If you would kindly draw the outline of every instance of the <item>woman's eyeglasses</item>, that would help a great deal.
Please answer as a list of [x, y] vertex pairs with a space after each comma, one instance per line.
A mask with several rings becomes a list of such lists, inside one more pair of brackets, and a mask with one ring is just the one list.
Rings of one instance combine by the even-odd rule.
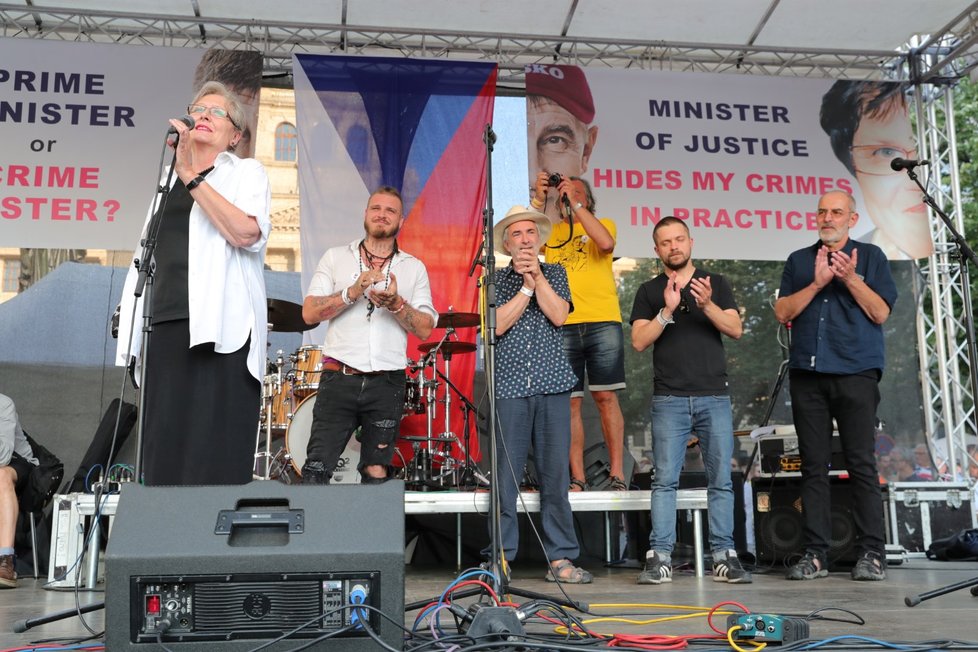
[[220, 107], [213, 106], [209, 107], [196, 104], [188, 105], [187, 112], [192, 115], [207, 113], [216, 118], [227, 119], [236, 127], [238, 126], [231, 118], [227, 110]]

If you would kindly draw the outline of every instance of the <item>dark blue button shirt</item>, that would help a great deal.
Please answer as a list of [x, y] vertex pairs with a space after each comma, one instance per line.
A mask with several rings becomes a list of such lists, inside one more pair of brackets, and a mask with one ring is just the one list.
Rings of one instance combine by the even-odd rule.
[[[882, 327], [872, 322], [865, 314], [841, 280], [834, 279], [824, 287], [792, 322], [789, 368], [831, 374], [853, 374], [874, 370], [882, 372], [884, 365], [884, 341]], [[891, 309], [897, 298], [897, 292], [886, 256], [878, 246], [849, 239], [841, 250], [851, 256], [854, 248], [858, 250], [856, 272], [874, 292], [880, 296]], [[781, 281], [779, 296], [788, 296], [813, 283], [816, 255], [821, 243], [793, 252], [786, 262]]]
[[[496, 378], [495, 391], [497, 398], [507, 399], [559, 393], [571, 390], [578, 380], [564, 353], [561, 329], [550, 321], [540, 308], [535, 297], [532, 297], [526, 309], [515, 324], [497, 339], [495, 360]], [[503, 305], [512, 299], [523, 285], [523, 276], [508, 266], [495, 272], [497, 304]], [[561, 265], [541, 263], [540, 267], [545, 278], [558, 296], [570, 302], [570, 292], [565, 270]]]

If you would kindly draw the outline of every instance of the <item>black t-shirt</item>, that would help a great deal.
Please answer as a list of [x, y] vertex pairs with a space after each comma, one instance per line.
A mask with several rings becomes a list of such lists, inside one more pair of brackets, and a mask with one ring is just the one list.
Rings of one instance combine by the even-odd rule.
[[153, 324], [169, 321], [189, 318], [188, 280], [189, 218], [194, 201], [183, 182], [178, 178], [169, 192], [158, 235], [155, 255], [156, 267], [153, 290]]
[[[725, 353], [720, 333], [697, 305], [687, 285], [681, 290], [688, 313], [677, 308], [673, 315], [674, 323], [667, 326], [653, 345], [653, 382], [655, 395], [693, 396], [728, 395]], [[634, 300], [630, 321], [655, 319], [660, 309], [665, 308], [664, 293], [667, 277], [664, 273], [640, 285]], [[738, 309], [731, 288], [724, 276], [697, 269], [694, 273], [695, 278], [710, 277], [713, 302], [723, 310]]]

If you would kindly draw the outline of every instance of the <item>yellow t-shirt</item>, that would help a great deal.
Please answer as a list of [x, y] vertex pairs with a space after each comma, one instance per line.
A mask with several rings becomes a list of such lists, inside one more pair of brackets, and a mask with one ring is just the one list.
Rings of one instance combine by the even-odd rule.
[[[603, 253], [598, 249], [579, 223], [574, 224], [573, 238], [562, 247], [551, 248], [567, 240], [571, 228], [565, 220], [554, 226], [545, 250], [545, 262], [559, 264], [565, 268], [571, 292], [574, 309], [568, 316], [567, 324], [613, 321], [622, 322], [616, 285], [612, 271], [613, 253]], [[612, 220], [601, 217], [600, 221], [614, 238], [616, 238], [616, 225]]]

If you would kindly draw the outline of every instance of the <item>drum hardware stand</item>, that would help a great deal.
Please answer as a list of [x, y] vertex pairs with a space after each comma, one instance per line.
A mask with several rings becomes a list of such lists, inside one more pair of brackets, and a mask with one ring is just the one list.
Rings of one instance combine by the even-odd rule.
[[[271, 450], [273, 422], [274, 416], [274, 399], [283, 388], [283, 371], [284, 363], [283, 352], [280, 348], [277, 352], [275, 362], [269, 365], [275, 368], [274, 373], [267, 375], [263, 383], [263, 393], [262, 400], [264, 420], [264, 425], [260, 424], [256, 434], [255, 455], [255, 465], [253, 471], [253, 478], [257, 480], [271, 480], [271, 469], [273, 458]], [[261, 450], [262, 436], [264, 432], [264, 450]]]
[[[776, 406], [776, 402], [782, 390], [784, 382], [789, 370], [789, 360], [791, 340], [791, 323], [784, 324], [786, 336], [785, 342], [782, 346], [784, 355], [779, 367], [779, 371], [763, 416], [757, 428], [767, 426]], [[760, 441], [756, 441], [742, 477], [744, 485], [750, 482], [751, 471], [758, 455], [760, 447]]]
[[[464, 466], [460, 468], [459, 486], [489, 486], [489, 479], [483, 475], [477, 465], [471, 459], [468, 441], [470, 430], [470, 415], [478, 412], [477, 408], [454, 384], [448, 377], [446, 368], [445, 376], [436, 370], [436, 374], [447, 384], [446, 397], [449, 391], [454, 391], [463, 404], [459, 408], [463, 410], [463, 431], [465, 439], [461, 439], [452, 432], [441, 433], [448, 440], [457, 443], [464, 456], [465, 462]], [[446, 428], [450, 427], [449, 415], [446, 410]]]

